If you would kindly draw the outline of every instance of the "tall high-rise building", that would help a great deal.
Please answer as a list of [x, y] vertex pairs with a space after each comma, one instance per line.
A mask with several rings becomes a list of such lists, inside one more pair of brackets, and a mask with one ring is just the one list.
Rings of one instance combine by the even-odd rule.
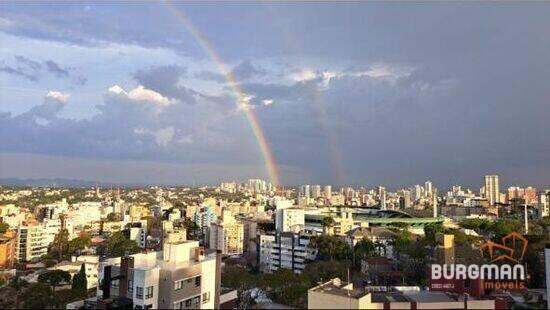
[[407, 209], [411, 207], [411, 192], [408, 190], [403, 190], [402, 193], [402, 195], [399, 200], [401, 209]]
[[319, 185], [312, 185], [311, 190], [311, 195], [313, 199], [316, 199], [320, 197], [321, 195], [321, 186]]
[[425, 182], [424, 188], [424, 192], [426, 196], [427, 197], [431, 196], [433, 190], [433, 186], [431, 180], [430, 182], [429, 180]]
[[485, 196], [488, 200], [490, 205], [495, 205], [495, 204], [500, 202], [500, 198], [499, 181], [498, 175], [486, 175], [485, 178], [485, 184], [484, 186]]
[[309, 198], [311, 197], [310, 192], [310, 185], [302, 185], [300, 189], [300, 195], [303, 197]]
[[332, 189], [331, 185], [327, 185], [325, 186], [324, 187], [324, 194], [325, 198], [329, 199], [329, 201], [332, 197]]

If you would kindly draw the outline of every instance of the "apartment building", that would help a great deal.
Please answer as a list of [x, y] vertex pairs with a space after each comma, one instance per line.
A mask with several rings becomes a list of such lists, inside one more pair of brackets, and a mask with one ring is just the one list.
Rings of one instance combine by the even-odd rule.
[[291, 207], [292, 208], [282, 208], [275, 211], [276, 230], [280, 232], [298, 231], [304, 228], [305, 220], [305, 213], [304, 209]]
[[239, 255], [243, 253], [244, 241], [244, 229], [243, 224], [237, 222], [231, 212], [227, 210], [223, 210], [222, 215], [222, 220], [211, 224], [209, 232], [209, 247], [212, 249], [218, 250], [225, 255]]
[[98, 275], [99, 283], [105, 283], [97, 288], [97, 297], [98, 308], [103, 303], [107, 303], [117, 298], [126, 298], [132, 301], [133, 309], [210, 309], [217, 308], [219, 300], [220, 266], [220, 257], [214, 253], [207, 254], [197, 241], [183, 241], [176, 243], [165, 243], [162, 251], [135, 254], [127, 257], [109, 259], [101, 262]]
[[315, 259], [316, 255], [316, 251], [308, 247], [310, 240], [310, 236], [305, 234], [286, 232], [278, 232], [274, 234], [259, 235], [259, 242], [258, 259], [261, 272], [272, 272], [281, 268], [291, 270], [296, 273], [302, 273], [307, 263]]
[[17, 230], [17, 242], [16, 253], [17, 261], [22, 262], [37, 260], [43, 255], [47, 254], [47, 246], [45, 237], [43, 231], [42, 225], [37, 223], [33, 224], [30, 224], [26, 226], [19, 226]]
[[5, 269], [13, 267], [16, 259], [16, 253], [17, 237], [15, 231], [8, 231], [0, 235], [0, 269]]

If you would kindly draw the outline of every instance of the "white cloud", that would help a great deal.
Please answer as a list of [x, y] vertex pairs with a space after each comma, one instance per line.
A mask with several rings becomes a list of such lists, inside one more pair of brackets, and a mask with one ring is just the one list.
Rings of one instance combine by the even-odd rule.
[[308, 69], [303, 69], [299, 71], [292, 74], [291, 74], [290, 78], [295, 81], [298, 82], [300, 82], [314, 79], [318, 77], [318, 75], [315, 71]]
[[178, 143], [183, 144], [190, 144], [194, 142], [193, 137], [190, 135], [186, 135], [177, 140]]
[[145, 102], [151, 103], [157, 106], [162, 107], [168, 106], [175, 101], [153, 90], [148, 89], [141, 85], [127, 92], [121, 87], [116, 84], [108, 89], [108, 92], [125, 97], [132, 101]]
[[57, 101], [61, 103], [67, 103], [70, 96], [70, 94], [57, 91], [49, 91], [45, 97], [47, 99], [49, 99]]
[[378, 64], [371, 66], [368, 70], [364, 71], [356, 72], [350, 74], [359, 77], [363, 76], [367, 76], [373, 78], [388, 78], [395, 79], [411, 75], [412, 68], [395, 66], [383, 64]]
[[263, 105], [267, 106], [273, 104], [274, 100], [272, 99], [266, 99], [262, 101]]
[[[170, 127], [163, 128], [155, 131], [142, 128], [136, 128], [132, 131], [138, 135], [150, 135], [154, 138], [156, 143], [160, 146], [166, 147], [173, 141], [175, 133], [175, 128], [172, 126], [168, 126]], [[177, 142], [181, 143], [181, 141]]]

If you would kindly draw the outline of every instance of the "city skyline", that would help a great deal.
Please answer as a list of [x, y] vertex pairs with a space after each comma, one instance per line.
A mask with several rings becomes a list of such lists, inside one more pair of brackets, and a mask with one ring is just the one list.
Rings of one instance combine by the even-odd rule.
[[548, 187], [550, 164], [545, 156], [550, 150], [548, 89], [543, 82], [550, 77], [550, 43], [544, 31], [550, 27], [548, 3], [489, 5], [485, 3], [439, 3], [416, 4], [376, 3], [316, 4], [254, 3], [199, 6], [195, 3], [142, 3], [123, 7], [114, 3], [55, 4], [51, 5], [0, 3], [0, 40], [6, 48], [0, 49], [0, 79], [2, 98], [0, 109], [0, 178], [65, 178], [115, 183], [186, 184], [207, 184], [252, 178], [279, 179], [282, 185], [318, 184], [402, 187], [430, 180], [441, 189], [457, 184], [477, 190], [486, 174], [498, 174], [502, 185]]

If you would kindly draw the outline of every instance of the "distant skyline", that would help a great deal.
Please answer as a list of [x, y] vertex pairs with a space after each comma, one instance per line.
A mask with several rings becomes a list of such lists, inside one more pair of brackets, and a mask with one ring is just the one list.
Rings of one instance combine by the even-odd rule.
[[485, 174], [499, 174], [502, 188], [512, 185], [550, 187], [550, 86], [550, 2], [394, 2], [318, 3], [246, 2], [242, 3], [166, 2], [124, 3], [117, 2], [39, 3], [0, 2], [0, 178], [62, 178], [116, 183], [205, 184], [259, 177], [270, 179], [265, 159], [271, 155], [282, 184], [384, 185], [394, 189], [430, 180], [442, 190], [457, 183], [478, 190]]

